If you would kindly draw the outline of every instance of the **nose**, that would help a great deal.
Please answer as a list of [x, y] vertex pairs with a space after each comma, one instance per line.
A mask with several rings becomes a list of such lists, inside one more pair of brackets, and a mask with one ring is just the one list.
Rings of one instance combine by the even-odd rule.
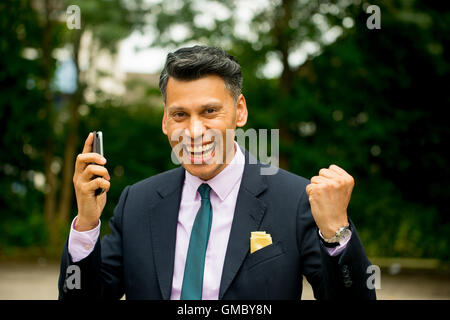
[[185, 134], [188, 139], [189, 142], [196, 144], [201, 142], [203, 136], [206, 131], [206, 129], [202, 121], [199, 120], [193, 117], [192, 118], [189, 124], [189, 127], [185, 129]]

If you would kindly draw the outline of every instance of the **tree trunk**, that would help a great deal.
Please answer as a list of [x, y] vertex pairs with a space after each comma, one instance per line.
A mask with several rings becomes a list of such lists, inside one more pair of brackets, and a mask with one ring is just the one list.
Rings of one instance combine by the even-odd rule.
[[[288, 61], [289, 51], [291, 43], [289, 28], [289, 22], [292, 18], [292, 12], [293, 0], [283, 0], [281, 5], [278, 9], [278, 13], [275, 17], [273, 32], [276, 45], [281, 54], [281, 60], [283, 67], [282, 74], [280, 80], [280, 89], [279, 91], [282, 99], [290, 95], [293, 87], [293, 83], [295, 76], [289, 65]], [[293, 143], [293, 139], [289, 131], [289, 127], [284, 118], [281, 118], [279, 123], [280, 133], [280, 137], [283, 143], [288, 147]], [[289, 169], [289, 161], [286, 155], [281, 154], [279, 161], [280, 161], [279, 166], [287, 170]]]
[[54, 139], [53, 137], [54, 133], [54, 121], [55, 117], [53, 109], [53, 95], [50, 88], [52, 73], [52, 37], [54, 25], [51, 17], [53, 8], [50, 0], [46, 0], [43, 7], [44, 13], [44, 35], [42, 41], [42, 62], [44, 86], [45, 106], [45, 112], [48, 134], [45, 142], [44, 157], [44, 164], [46, 181], [44, 203], [44, 216], [49, 232], [50, 242], [53, 242], [55, 236], [53, 225], [56, 214], [57, 175], [52, 171], [52, 164], [54, 160], [54, 153], [53, 149]]

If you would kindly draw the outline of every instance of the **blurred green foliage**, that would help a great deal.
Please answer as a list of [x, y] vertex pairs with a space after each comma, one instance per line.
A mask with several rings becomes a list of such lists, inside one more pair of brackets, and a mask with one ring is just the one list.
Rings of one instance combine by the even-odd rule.
[[45, 245], [45, 230], [42, 218], [42, 193], [35, 190], [34, 185], [27, 174], [30, 170], [42, 168], [42, 160], [37, 157], [24, 156], [24, 151], [31, 151], [31, 146], [42, 145], [42, 135], [36, 135], [45, 125], [43, 119], [38, 116], [39, 106], [44, 104], [44, 92], [39, 87], [43, 72], [39, 61], [27, 59], [23, 56], [24, 48], [38, 47], [43, 30], [35, 27], [38, 23], [38, 14], [31, 8], [30, 4], [23, 1], [10, 8], [5, 1], [0, 4], [0, 133], [1, 141], [0, 164], [0, 208], [1, 212], [0, 229], [0, 247], [16, 245], [20, 246]]
[[[247, 38], [234, 31], [239, 19], [239, 1], [213, 2], [231, 12], [227, 18], [214, 18], [214, 23], [204, 26], [195, 23], [195, 17], [200, 14], [199, 1], [159, 2], [148, 7], [153, 34], [153, 44], [173, 49], [188, 42], [222, 46], [236, 57], [243, 67], [244, 92], [249, 110], [248, 128], [280, 128], [280, 166], [307, 178], [317, 174], [319, 169], [334, 163], [342, 167], [355, 177], [356, 184], [348, 213], [356, 225], [369, 256], [394, 256], [436, 258], [449, 261], [449, 216], [446, 204], [450, 194], [448, 183], [450, 176], [446, 146], [450, 131], [444, 113], [450, 104], [448, 91], [450, 64], [450, 12], [445, 2], [427, 3], [416, 1], [385, 1], [378, 3], [382, 12], [380, 30], [370, 30], [365, 26], [368, 16], [361, 2], [305, 1], [283, 0], [257, 11], [249, 24], [253, 36]], [[0, 3], [0, 55], [0, 123], [2, 150], [0, 157], [0, 250], [38, 246], [44, 247], [48, 244], [47, 224], [42, 214], [44, 190], [35, 186], [35, 174], [44, 171], [42, 150], [49, 135], [54, 135], [55, 154], [63, 156], [66, 130], [56, 131], [50, 128], [40, 112], [45, 95], [37, 84], [42, 76], [38, 59], [24, 59], [23, 48], [40, 46], [35, 40], [42, 37], [45, 30], [38, 28], [38, 12], [21, 0], [14, 8]], [[88, 112], [80, 116], [78, 151], [89, 131], [102, 130], [104, 134], [105, 154], [112, 183], [103, 217], [102, 232], [108, 232], [107, 222], [124, 187], [172, 167], [168, 141], [161, 131], [162, 106], [148, 101], [155, 96], [155, 88], [151, 88], [137, 103], [129, 104], [116, 97], [108, 97], [99, 92], [95, 103], [86, 103]], [[319, 50], [307, 56], [305, 62], [299, 65], [288, 64], [288, 55], [307, 42], [315, 42]], [[282, 74], [269, 79], [262, 75], [262, 69], [271, 55], [277, 56], [283, 65]], [[323, 31], [315, 21], [323, 18], [328, 29], [336, 27], [342, 32], [336, 41], [327, 42], [323, 38]], [[114, 29], [106, 28], [103, 19], [92, 19], [90, 28], [99, 30], [102, 39], [120, 35]], [[180, 25], [190, 30], [185, 38], [173, 37], [173, 28]], [[114, 16], [117, 8], [113, 0], [104, 15]], [[71, 219], [76, 215], [76, 201], [72, 199]], [[60, 47], [71, 40], [59, 37]], [[81, 11], [90, 2], [80, 1]], [[60, 235], [63, 239], [68, 233], [67, 227]], [[105, 45], [112, 53], [115, 48]]]

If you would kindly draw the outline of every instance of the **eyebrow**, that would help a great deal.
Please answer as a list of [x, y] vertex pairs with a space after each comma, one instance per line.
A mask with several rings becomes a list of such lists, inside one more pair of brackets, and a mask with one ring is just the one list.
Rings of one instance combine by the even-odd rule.
[[[223, 107], [223, 105], [219, 103], [211, 102], [213, 103], [207, 103], [201, 106], [200, 105], [200, 109], [204, 109], [212, 107], [218, 108], [219, 109]], [[183, 106], [172, 106], [168, 107], [168, 109], [169, 112], [180, 111], [184, 111], [187, 109]]]

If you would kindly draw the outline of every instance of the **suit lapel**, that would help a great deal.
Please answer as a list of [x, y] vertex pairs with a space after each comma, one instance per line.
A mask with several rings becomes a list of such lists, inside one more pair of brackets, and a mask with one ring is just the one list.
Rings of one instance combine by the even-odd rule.
[[155, 265], [162, 296], [166, 300], [170, 298], [172, 283], [174, 266], [175, 250], [176, 234], [178, 218], [182, 189], [184, 181], [184, 169], [180, 167], [171, 172], [165, 180], [165, 183], [160, 185], [157, 190], [162, 199], [151, 208], [150, 224]]
[[224, 263], [219, 294], [219, 299], [222, 299], [226, 291], [232, 282], [249, 251], [251, 232], [259, 229], [263, 217], [266, 209], [266, 205], [258, 196], [267, 189], [264, 178], [260, 173], [260, 166], [257, 164], [249, 164], [248, 158], [252, 156], [247, 153], [244, 149], [246, 161], [237, 200]]

